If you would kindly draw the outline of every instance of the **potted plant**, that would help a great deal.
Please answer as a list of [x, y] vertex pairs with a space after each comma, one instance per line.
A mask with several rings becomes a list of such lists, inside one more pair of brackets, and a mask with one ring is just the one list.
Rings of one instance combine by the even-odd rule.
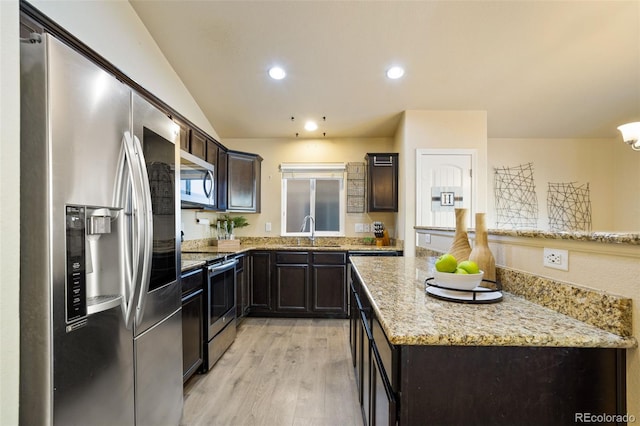
[[[218, 239], [235, 239], [234, 233], [235, 229], [245, 227], [249, 225], [247, 219], [243, 216], [235, 216], [231, 217], [230, 215], [226, 214], [219, 217], [215, 225], [218, 230]], [[215, 226], [212, 223], [211, 226]]]

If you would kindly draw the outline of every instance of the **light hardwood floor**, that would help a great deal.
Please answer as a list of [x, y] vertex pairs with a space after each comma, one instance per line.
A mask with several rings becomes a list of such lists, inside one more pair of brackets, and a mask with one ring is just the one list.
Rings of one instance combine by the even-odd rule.
[[238, 328], [238, 334], [233, 344], [208, 374], [193, 376], [185, 386], [184, 414], [181, 425], [186, 426], [215, 425], [311, 426], [362, 425], [362, 418], [358, 400], [349, 346], [349, 320], [315, 319], [245, 318]]

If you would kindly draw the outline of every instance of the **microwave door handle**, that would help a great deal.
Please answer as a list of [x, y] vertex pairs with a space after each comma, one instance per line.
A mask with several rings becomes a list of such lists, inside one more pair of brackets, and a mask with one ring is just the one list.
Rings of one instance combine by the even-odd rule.
[[[214, 178], [213, 173], [209, 170], [207, 170], [207, 172], [203, 178], [203, 189], [204, 193], [207, 198], [211, 198], [214, 188]], [[209, 191], [207, 188], [207, 181], [211, 181], [211, 188]]]
[[141, 191], [140, 196], [141, 200], [142, 212], [141, 219], [143, 232], [142, 247], [143, 254], [142, 261], [142, 272], [136, 309], [136, 325], [141, 324], [143, 317], [151, 273], [153, 248], [153, 214], [150, 185], [144, 155], [140, 141], [134, 134], [133, 141], [137, 154], [137, 165], [139, 170]]

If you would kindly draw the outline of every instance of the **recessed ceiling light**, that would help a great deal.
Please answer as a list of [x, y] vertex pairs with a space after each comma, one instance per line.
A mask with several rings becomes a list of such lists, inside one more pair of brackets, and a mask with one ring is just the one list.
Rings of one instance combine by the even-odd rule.
[[401, 78], [404, 74], [404, 70], [402, 67], [396, 66], [392, 66], [394, 67], [389, 68], [386, 73], [387, 77], [391, 79], [396, 79]]
[[280, 67], [275, 66], [271, 68], [270, 68], [268, 72], [270, 77], [276, 80], [280, 80], [285, 78], [286, 74], [286, 72]]
[[304, 126], [305, 130], [310, 131], [314, 131], [318, 129], [318, 126], [316, 122], [312, 121], [307, 121]]

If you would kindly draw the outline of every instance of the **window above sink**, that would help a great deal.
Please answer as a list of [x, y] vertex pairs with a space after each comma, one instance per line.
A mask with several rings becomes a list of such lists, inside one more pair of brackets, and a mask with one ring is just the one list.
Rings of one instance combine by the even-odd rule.
[[345, 163], [282, 163], [280, 167], [282, 174], [282, 236], [308, 237], [312, 240], [316, 237], [341, 236], [345, 235], [346, 198], [345, 193]]

